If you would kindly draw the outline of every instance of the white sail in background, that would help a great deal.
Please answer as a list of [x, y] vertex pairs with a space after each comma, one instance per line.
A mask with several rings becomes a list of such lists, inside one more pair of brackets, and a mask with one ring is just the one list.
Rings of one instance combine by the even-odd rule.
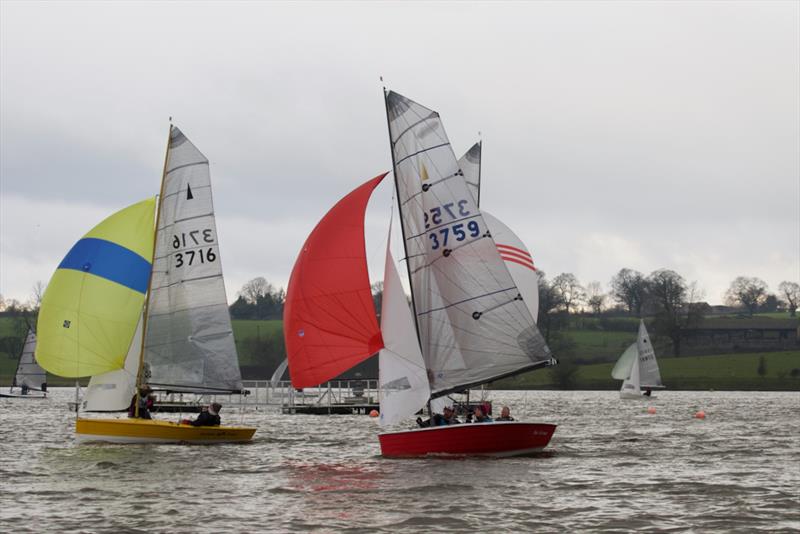
[[534, 265], [532, 256], [523, 242], [511, 229], [499, 220], [482, 209], [483, 217], [496, 244], [500, 256], [504, 260], [513, 279], [519, 290], [523, 300], [535, 322], [538, 317], [539, 295], [539, 276]]
[[385, 347], [379, 351], [379, 386], [381, 391], [380, 412], [380, 425], [390, 425], [396, 423], [420, 410], [425, 404], [430, 395], [430, 391], [425, 363], [417, 339], [413, 320], [413, 316], [387, 243], [386, 259], [381, 314], [381, 331]]
[[630, 375], [634, 360], [638, 357], [637, 343], [633, 343], [626, 349], [617, 361], [612, 371], [612, 376], [614, 379], [623, 380], [627, 379]]
[[242, 389], [241, 377], [224, 286], [212, 198], [208, 159], [177, 128], [172, 127], [163, 187], [149, 302], [144, 358], [146, 365], [144, 381], [158, 388], [179, 391], [238, 391]]
[[488, 228], [462, 175], [438, 114], [394, 92], [388, 92], [387, 108], [401, 215], [422, 352], [428, 368], [432, 393], [442, 393], [487, 382], [500, 377], [546, 365], [550, 360], [550, 352], [536, 326], [532, 316], [497, 249]]
[[270, 380], [270, 384], [273, 389], [277, 387], [288, 367], [288, 358], [285, 358], [282, 362], [276, 369], [273, 374]]
[[477, 142], [458, 160], [458, 165], [462, 172], [465, 181], [472, 195], [476, 205], [480, 208], [480, 196], [481, 164], [482, 142]]
[[99, 375], [92, 376], [86, 389], [81, 407], [82, 410], [90, 412], [108, 412], [123, 411], [127, 409], [135, 392], [136, 378], [142, 343], [142, 319], [140, 318], [125, 359], [124, 368]]
[[643, 321], [640, 321], [637, 343], [640, 387], [649, 388], [659, 388], [663, 387], [657, 362], [656, 357]]
[[20, 387], [25, 386], [31, 389], [38, 390], [42, 390], [42, 385], [46, 383], [47, 379], [45, 370], [38, 364], [35, 358], [36, 339], [36, 335], [33, 329], [29, 328], [19, 360], [15, 376], [13, 382], [13, 386]]
[[639, 358], [635, 357], [632, 361], [632, 364], [629, 375], [624, 380], [620, 390], [620, 396], [623, 398], [637, 398], [642, 397], [640, 386], [639, 371]]

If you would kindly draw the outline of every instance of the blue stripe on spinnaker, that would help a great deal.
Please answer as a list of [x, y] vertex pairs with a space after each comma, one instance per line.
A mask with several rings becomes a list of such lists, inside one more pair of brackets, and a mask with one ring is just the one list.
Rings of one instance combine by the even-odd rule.
[[76, 270], [93, 274], [124, 286], [144, 294], [147, 290], [151, 268], [151, 263], [129, 249], [115, 243], [106, 240], [94, 238], [83, 238], [76, 243], [61, 262], [59, 268]]

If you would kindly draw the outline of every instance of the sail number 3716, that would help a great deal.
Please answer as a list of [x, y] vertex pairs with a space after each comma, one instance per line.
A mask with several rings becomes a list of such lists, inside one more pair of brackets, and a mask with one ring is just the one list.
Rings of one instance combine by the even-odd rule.
[[471, 212], [465, 207], [469, 204], [465, 199], [434, 207], [423, 213], [425, 229], [427, 230], [434, 226], [434, 230], [428, 233], [431, 249], [435, 250], [447, 246], [449, 241], [454, 240], [458, 242], [466, 240], [467, 234], [472, 238], [480, 236], [480, 227], [477, 221], [460, 222], [450, 225], [446, 223], [442, 226], [444, 220], [455, 221], [462, 221], [470, 216]]
[[204, 245], [215, 243], [211, 229], [205, 229], [203, 230], [194, 230], [187, 232], [183, 232], [178, 235], [173, 235], [172, 245], [175, 250], [189, 246], [197, 250], [185, 250], [174, 254], [176, 262], [175, 267], [179, 268], [185, 265], [202, 264], [214, 262], [217, 258], [217, 255], [211, 247], [206, 248]]

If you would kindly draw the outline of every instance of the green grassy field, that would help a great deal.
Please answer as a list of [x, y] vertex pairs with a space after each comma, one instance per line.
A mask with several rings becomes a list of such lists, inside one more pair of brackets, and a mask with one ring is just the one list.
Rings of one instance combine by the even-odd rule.
[[[791, 390], [800, 391], [800, 376], [794, 378], [790, 375], [793, 369], [800, 369], [800, 351], [763, 353], [743, 353], [673, 358], [658, 358], [663, 383], [667, 388], [679, 390], [707, 389], [730, 390]], [[575, 381], [575, 389], [619, 389], [621, 382], [611, 378], [612, 362], [579, 366]], [[493, 387], [501, 389], [553, 388], [555, 383], [550, 370], [541, 370], [498, 382]], [[766, 367], [765, 377], [759, 376], [757, 372], [760, 356], [764, 356]]]

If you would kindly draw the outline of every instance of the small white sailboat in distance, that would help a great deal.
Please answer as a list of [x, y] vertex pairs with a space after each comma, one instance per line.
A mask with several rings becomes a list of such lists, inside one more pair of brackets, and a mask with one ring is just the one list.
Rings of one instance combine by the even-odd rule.
[[620, 390], [620, 399], [646, 399], [653, 398], [650, 393], [654, 389], [663, 389], [664, 387], [661, 381], [660, 373], [655, 354], [643, 321], [640, 322], [637, 341], [629, 346], [619, 358], [612, 371], [612, 378], [624, 380]]
[[[33, 329], [29, 328], [18, 363], [12, 385], [8, 393], [0, 393], [0, 397], [9, 398], [43, 399], [47, 397], [46, 371], [37, 363], [34, 353], [36, 345], [36, 335]], [[20, 391], [15, 393], [15, 388]]]

